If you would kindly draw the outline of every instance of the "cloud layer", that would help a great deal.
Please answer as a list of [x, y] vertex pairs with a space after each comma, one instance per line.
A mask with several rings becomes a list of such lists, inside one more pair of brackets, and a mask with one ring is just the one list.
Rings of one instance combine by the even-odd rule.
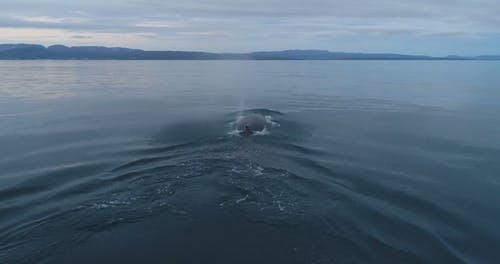
[[169, 49], [223, 51], [238, 51], [297, 48], [315, 48], [352, 51], [388, 51], [435, 54], [444, 53], [500, 53], [500, 2], [496, 0], [443, 0], [439, 1], [423, 0], [418, 1], [402, 0], [311, 0], [307, 1], [289, 0], [250, 0], [174, 1], [148, 0], [101, 1], [91, 0], [72, 3], [61, 0], [50, 0], [42, 1], [28, 0], [20, 1], [4, 0], [0, 12], [0, 42], [27, 42], [49, 44], [122, 46], [149, 49]]

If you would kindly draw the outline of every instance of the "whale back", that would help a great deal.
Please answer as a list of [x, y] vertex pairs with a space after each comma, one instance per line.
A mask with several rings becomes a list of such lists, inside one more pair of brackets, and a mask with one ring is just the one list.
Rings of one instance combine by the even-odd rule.
[[243, 135], [251, 135], [257, 132], [260, 132], [264, 130], [266, 126], [266, 121], [265, 117], [259, 114], [257, 114], [253, 113], [243, 117], [239, 120], [238, 120], [236, 128]]

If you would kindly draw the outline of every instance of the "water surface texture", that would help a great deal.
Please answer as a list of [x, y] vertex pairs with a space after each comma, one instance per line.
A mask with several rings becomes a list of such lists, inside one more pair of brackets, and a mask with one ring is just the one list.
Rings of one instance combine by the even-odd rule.
[[[500, 259], [500, 76], [500, 62], [458, 61], [0, 61], [0, 263], [462, 263], [498, 263]], [[264, 133], [243, 137], [234, 132], [235, 120], [250, 112], [264, 116], [269, 124]]]

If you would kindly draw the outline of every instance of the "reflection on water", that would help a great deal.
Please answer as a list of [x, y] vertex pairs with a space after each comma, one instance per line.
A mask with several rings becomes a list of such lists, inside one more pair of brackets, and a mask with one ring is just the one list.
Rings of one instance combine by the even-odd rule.
[[[496, 247], [500, 239], [496, 224], [499, 220], [500, 122], [498, 115], [500, 91], [493, 86], [500, 80], [490, 69], [500, 67], [496, 62], [349, 62], [168, 61], [17, 61], [0, 63], [0, 73], [5, 76], [0, 85], [0, 263], [115, 263], [162, 262], [167, 259], [175, 263], [215, 262], [220, 263], [367, 263], [473, 262], [492, 263], [499, 258]], [[265, 118], [266, 134], [247, 137], [232, 134], [240, 117], [255, 113]]]

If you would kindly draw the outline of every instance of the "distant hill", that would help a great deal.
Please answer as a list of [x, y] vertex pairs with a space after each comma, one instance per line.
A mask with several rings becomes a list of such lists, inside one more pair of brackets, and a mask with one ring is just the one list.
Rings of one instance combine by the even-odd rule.
[[500, 55], [488, 55], [472, 57], [453, 56], [441, 57], [384, 53], [360, 53], [332, 52], [325, 50], [296, 50], [274, 51], [264, 51], [245, 53], [216, 53], [192, 51], [147, 51], [139, 49], [134, 49], [114, 47], [86, 46], [80, 46], [70, 47], [62, 45], [56, 45], [45, 47], [41, 45], [25, 44], [0, 44], [0, 59], [7, 60], [38, 59], [60, 59], [64, 60], [75, 59], [82, 60], [86, 59], [93, 60], [105, 60], [109, 59], [124, 60], [500, 60]]
[[284, 60], [288, 59], [297, 60], [358, 60], [362, 59], [364, 60], [369, 59], [382, 60], [386, 59], [393, 60], [420, 60], [439, 59], [434, 57], [426, 56], [403, 55], [399, 54], [379, 53], [356, 53], [336, 52], [332, 52], [325, 50], [287, 50], [285, 51], [279, 51], [257, 52], [250, 53], [253, 59], [273, 59]]
[[473, 57], [473, 59], [480, 60], [500, 60], [500, 55], [483, 55], [479, 56]]

